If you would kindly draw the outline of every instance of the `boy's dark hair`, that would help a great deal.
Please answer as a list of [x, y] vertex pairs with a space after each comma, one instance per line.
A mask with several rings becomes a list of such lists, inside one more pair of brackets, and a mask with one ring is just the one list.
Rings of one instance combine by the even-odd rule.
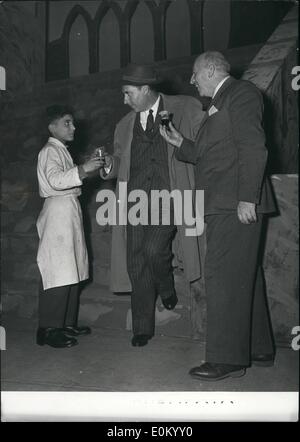
[[74, 111], [71, 107], [67, 105], [62, 105], [56, 104], [48, 107], [46, 110], [47, 123], [48, 125], [52, 123], [54, 121], [63, 117], [68, 114], [69, 115], [73, 116]]

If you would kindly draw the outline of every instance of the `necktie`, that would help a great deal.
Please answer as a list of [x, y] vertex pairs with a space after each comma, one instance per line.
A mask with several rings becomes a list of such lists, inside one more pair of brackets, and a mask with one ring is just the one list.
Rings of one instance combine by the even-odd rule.
[[152, 131], [152, 130], [154, 126], [153, 110], [151, 109], [150, 108], [149, 113], [147, 119], [146, 128], [146, 132], [148, 132]]

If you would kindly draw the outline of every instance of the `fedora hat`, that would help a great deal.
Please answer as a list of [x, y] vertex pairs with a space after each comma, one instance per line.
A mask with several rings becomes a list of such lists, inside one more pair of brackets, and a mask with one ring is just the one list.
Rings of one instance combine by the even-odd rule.
[[130, 64], [124, 69], [122, 77], [122, 84], [135, 85], [143, 85], [158, 84], [160, 81], [155, 70], [151, 67], [147, 65]]

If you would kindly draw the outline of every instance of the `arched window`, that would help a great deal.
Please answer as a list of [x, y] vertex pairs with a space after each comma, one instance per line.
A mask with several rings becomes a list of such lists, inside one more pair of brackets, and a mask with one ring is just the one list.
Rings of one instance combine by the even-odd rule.
[[166, 55], [168, 59], [178, 57], [187, 56], [191, 54], [190, 42], [190, 20], [188, 6], [186, 0], [176, 0], [172, 2], [167, 11], [166, 22]]
[[100, 24], [99, 35], [99, 71], [104, 71], [116, 69], [120, 68], [120, 34], [119, 25], [116, 17], [113, 11], [110, 9], [105, 15]]
[[154, 37], [152, 16], [149, 9], [146, 5], [144, 1], [141, 1], [138, 6], [132, 18], [131, 25], [131, 61], [138, 64], [149, 63], [153, 61], [154, 55]]
[[69, 61], [70, 77], [85, 75], [89, 73], [89, 50], [88, 31], [86, 22], [83, 17], [79, 15], [74, 22], [70, 31], [69, 36]]
[[228, 47], [229, 34], [230, 30], [230, 6], [231, 2], [219, 1], [216, 8], [216, 2], [205, 1], [203, 13], [205, 26], [204, 29], [204, 50], [214, 50], [219, 51]]

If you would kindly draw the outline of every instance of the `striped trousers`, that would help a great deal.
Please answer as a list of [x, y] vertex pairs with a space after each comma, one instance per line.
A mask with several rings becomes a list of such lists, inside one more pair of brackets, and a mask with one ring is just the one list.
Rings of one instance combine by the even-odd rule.
[[141, 334], [154, 335], [155, 321], [155, 307], [157, 296], [166, 299], [175, 293], [174, 280], [172, 264], [172, 241], [176, 233], [177, 229], [175, 225], [140, 225], [134, 226], [127, 224], [127, 258], [128, 272], [132, 285], [131, 301], [133, 330], [134, 335]]

